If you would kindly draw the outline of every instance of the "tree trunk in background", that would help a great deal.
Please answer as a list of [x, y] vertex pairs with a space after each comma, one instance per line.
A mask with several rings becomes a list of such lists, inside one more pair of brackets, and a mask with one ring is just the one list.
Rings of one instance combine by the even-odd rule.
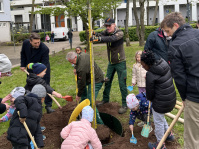
[[154, 13], [152, 25], [153, 27], [155, 25], [156, 15], [157, 17], [157, 12], [158, 8], [159, 0], [156, 0], [155, 12]]
[[138, 37], [139, 41], [139, 46], [143, 46], [144, 44], [144, 33], [145, 29], [144, 22], [144, 4], [145, 0], [139, 0], [140, 8], [140, 21], [139, 21], [137, 13], [136, 4], [136, 0], [133, 0], [133, 9], [136, 22], [136, 33]]
[[32, 0], [32, 8], [31, 12], [30, 25], [29, 31], [31, 34], [32, 31], [33, 21], [33, 17], [34, 13], [33, 15], [34, 9], [34, 4], [35, 0]]
[[126, 18], [125, 31], [126, 45], [126, 46], [130, 46], [129, 34], [128, 29], [129, 15], [129, 0], [127, 0], [126, 7]]
[[115, 23], [117, 21], [116, 18], [116, 7], [114, 10], [114, 17]]
[[147, 26], [149, 26], [149, 0], [147, 0]]

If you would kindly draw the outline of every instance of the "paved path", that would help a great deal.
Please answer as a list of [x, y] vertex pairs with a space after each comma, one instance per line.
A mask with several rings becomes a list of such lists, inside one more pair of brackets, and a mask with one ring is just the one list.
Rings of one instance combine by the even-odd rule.
[[[15, 49], [14, 46], [0, 46], [0, 53], [2, 53], [8, 56], [9, 59], [11, 60], [13, 67], [18, 66], [19, 66], [20, 62], [20, 55], [21, 47], [23, 46], [15, 46]], [[55, 50], [55, 53], [60, 51], [64, 48], [65, 49], [70, 49], [70, 45], [68, 40], [66, 41], [55, 41], [54, 44], [43, 42], [49, 47], [50, 53], [51, 55], [53, 50], [54, 52]], [[81, 46], [83, 48], [87, 45], [84, 45], [81, 41], [80, 43], [79, 32], [73, 32], [73, 47]]]

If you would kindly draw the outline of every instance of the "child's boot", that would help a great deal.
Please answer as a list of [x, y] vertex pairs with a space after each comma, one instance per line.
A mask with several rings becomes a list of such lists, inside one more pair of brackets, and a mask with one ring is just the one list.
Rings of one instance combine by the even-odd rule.
[[176, 139], [175, 138], [172, 132], [170, 132], [170, 133], [166, 139], [166, 141], [171, 142], [172, 142]]
[[[149, 149], [156, 149], [158, 145], [159, 142], [151, 143], [150, 141], [148, 144]], [[163, 146], [162, 144], [161, 149], [166, 149], [165, 143], [163, 143]]]
[[47, 106], [45, 107], [48, 114], [54, 112], [55, 110], [50, 107], [51, 106]]

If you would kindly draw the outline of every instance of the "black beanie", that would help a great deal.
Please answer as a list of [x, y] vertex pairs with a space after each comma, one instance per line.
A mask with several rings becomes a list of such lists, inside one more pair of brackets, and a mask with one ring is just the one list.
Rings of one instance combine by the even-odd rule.
[[6, 110], [6, 105], [5, 104], [1, 104], [0, 102], [0, 114], [4, 113]]

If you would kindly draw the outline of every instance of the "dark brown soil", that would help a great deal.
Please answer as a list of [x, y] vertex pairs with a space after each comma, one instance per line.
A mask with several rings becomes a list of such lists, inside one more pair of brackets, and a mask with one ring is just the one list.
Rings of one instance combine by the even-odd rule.
[[[122, 124], [123, 128], [123, 137], [115, 133], [107, 127], [102, 125], [98, 125], [97, 132], [98, 136], [102, 142], [103, 146], [103, 149], [145, 149], [149, 148], [147, 146], [148, 142], [155, 142], [156, 140], [154, 133], [154, 131], [151, 132], [148, 138], [145, 138], [141, 136], [141, 132], [142, 128], [135, 126], [134, 129], [134, 135], [137, 139], [138, 144], [132, 144], [130, 143], [131, 133], [128, 127], [128, 123], [129, 115], [128, 113], [122, 115], [118, 114], [118, 110], [121, 106], [117, 103], [115, 103], [111, 102], [113, 103], [108, 103], [103, 106], [97, 109], [101, 112], [110, 114], [119, 119]], [[60, 135], [61, 130], [67, 125], [69, 119], [71, 114], [76, 106], [76, 102], [68, 102], [66, 106], [65, 106], [61, 109], [57, 109], [54, 113], [48, 114], [43, 114], [43, 117], [41, 122], [41, 126], [46, 126], [46, 130], [42, 133], [46, 136], [45, 145], [44, 149], [59, 149], [62, 141]], [[7, 133], [4, 133], [0, 138], [0, 149], [11, 149], [12, 147], [10, 143], [6, 138]], [[180, 148], [180, 146], [177, 142], [174, 142], [170, 143], [166, 143], [166, 145], [167, 149], [176, 149]]]

